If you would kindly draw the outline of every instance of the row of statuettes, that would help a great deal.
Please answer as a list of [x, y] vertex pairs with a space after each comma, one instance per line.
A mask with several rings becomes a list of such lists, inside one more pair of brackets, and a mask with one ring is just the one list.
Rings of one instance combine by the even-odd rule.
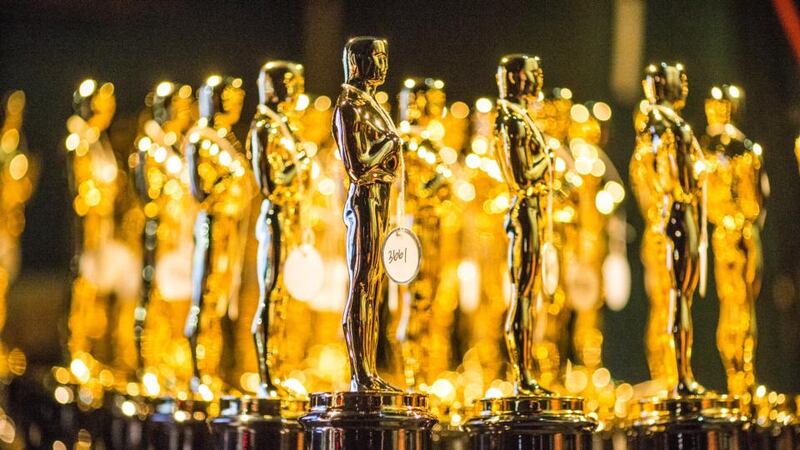
[[[479, 100], [471, 116], [465, 103], [446, 104], [442, 80], [407, 78], [398, 97], [398, 124], [387, 115], [379, 91], [389, 65], [385, 49], [372, 41], [345, 49], [346, 83], [332, 110], [329, 98], [304, 95], [302, 65], [280, 61], [266, 64], [259, 75], [259, 106], [243, 149], [232, 130], [240, 117], [244, 92], [241, 79], [211, 76], [193, 97], [191, 87], [163, 81], [148, 95], [133, 153], [122, 159], [105, 136], [115, 111], [114, 86], [86, 79], [76, 92], [66, 142], [80, 240], [69, 317], [71, 364], [54, 370], [57, 402], [99, 407], [108, 388], [130, 395], [165, 396], [211, 401], [226, 393], [256, 392], [261, 397], [301, 398], [309, 391], [346, 388], [348, 358], [352, 385], [359, 390], [388, 389], [393, 383], [430, 394], [432, 411], [446, 423], [459, 426], [479, 398], [550, 391], [585, 397], [584, 409], [609, 425], [628, 417], [633, 399], [663, 392], [672, 397], [708, 395], [691, 374], [691, 302], [695, 289], [705, 290], [705, 247], [713, 244], [720, 309], [718, 343], [730, 390], [770, 424], [790, 422], [787, 398], [757, 385], [753, 371], [755, 332], [754, 303], [761, 283], [759, 235], [766, 184], [760, 146], [745, 137], [735, 124], [743, 96], [740, 87], [726, 85], [713, 88], [706, 104], [708, 124], [701, 146], [679, 114], [686, 98], [686, 76], [681, 65], [655, 64], [646, 68], [645, 97], [635, 117], [637, 140], [629, 171], [632, 188], [646, 221], [642, 252], [650, 314], [645, 340], [652, 381], [635, 386], [614, 381], [602, 363], [601, 307], [624, 308], [631, 282], [625, 247], [626, 225], [619, 204], [626, 197], [622, 181], [603, 149], [610, 109], [605, 103], [573, 104], [568, 88], [544, 97], [539, 59], [515, 54], [502, 59], [498, 71], [499, 101]], [[415, 279], [403, 287], [385, 283], [385, 272], [393, 273], [380, 253], [390, 225], [410, 220], [422, 255]], [[345, 344], [320, 324], [345, 308]], [[404, 178], [404, 212], [393, 219], [397, 201], [391, 186]], [[387, 382], [377, 373], [380, 336], [387, 338], [382, 356]]]

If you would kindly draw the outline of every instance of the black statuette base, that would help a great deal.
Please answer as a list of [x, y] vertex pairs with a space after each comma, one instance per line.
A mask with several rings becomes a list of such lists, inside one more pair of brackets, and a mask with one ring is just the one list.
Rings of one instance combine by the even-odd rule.
[[598, 424], [583, 414], [583, 400], [578, 398], [550, 396], [517, 396], [481, 400], [481, 414], [469, 420], [464, 426], [469, 435], [469, 450], [591, 450], [593, 441], [592, 434]]
[[304, 450], [304, 432], [302, 427], [296, 419], [300, 412], [305, 411], [307, 407], [307, 402], [298, 400], [283, 400], [275, 398], [260, 398], [246, 396], [242, 398], [223, 398], [220, 403], [221, 409], [220, 415], [211, 422], [218, 449], [223, 450]]
[[641, 413], [629, 429], [628, 450], [704, 450], [708, 449], [725, 450], [748, 450], [749, 419], [741, 412], [738, 400], [712, 394], [707, 396], [699, 396], [665, 399], [653, 399], [640, 402]]
[[432, 434], [433, 446], [433, 450], [467, 450], [469, 445], [467, 433], [462, 428], [449, 425], [440, 424], [434, 425]]
[[208, 403], [199, 401], [182, 401], [169, 398], [155, 400], [154, 411], [150, 418], [147, 434], [151, 448], [167, 450], [182, 450], [186, 449], [199, 450], [214, 450], [215, 446], [208, 422]]
[[341, 392], [312, 394], [310, 401], [311, 411], [299, 420], [305, 428], [307, 450], [330, 450], [351, 449], [394, 450], [400, 448], [407, 450], [432, 450], [431, 430], [436, 421], [427, 408], [427, 396], [423, 394], [392, 392], [388, 391], [366, 391], [364, 392]]

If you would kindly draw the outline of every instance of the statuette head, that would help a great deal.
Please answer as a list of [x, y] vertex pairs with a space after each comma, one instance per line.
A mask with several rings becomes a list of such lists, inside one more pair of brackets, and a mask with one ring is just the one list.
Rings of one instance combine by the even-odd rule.
[[502, 57], [499, 64], [497, 72], [497, 82], [500, 98], [505, 99], [515, 99], [524, 97], [531, 98], [537, 98], [540, 94], [543, 84], [543, 72], [541, 68], [539, 57], [522, 54], [513, 54]]
[[739, 86], [727, 85], [713, 86], [705, 102], [705, 111], [709, 125], [734, 123], [738, 121], [741, 116], [744, 106], [745, 95], [743, 90]]
[[384, 84], [388, 68], [388, 44], [385, 39], [370, 37], [356, 37], [349, 40], [345, 46], [343, 56], [344, 73], [346, 82], [352, 84], [362, 84], [366, 87], [376, 87]]
[[688, 95], [688, 78], [681, 63], [676, 63], [672, 65], [663, 62], [658, 64], [650, 64], [645, 69], [645, 77], [643, 81], [643, 88], [646, 99], [651, 103], [655, 104], [660, 103], [668, 103], [677, 111], [681, 110], [685, 104], [686, 99]]
[[288, 112], [295, 110], [300, 95], [304, 93], [304, 70], [301, 64], [288, 61], [270, 61], [263, 65], [260, 71], [258, 80], [259, 98], [260, 104], [268, 106]]
[[90, 78], [82, 81], [78, 88], [73, 95], [73, 112], [92, 126], [101, 131], [106, 130], [110, 125], [115, 113], [116, 103], [113, 84], [109, 82], [100, 84], [95, 80]]
[[242, 82], [241, 78], [225, 77], [218, 75], [212, 75], [206, 79], [205, 83], [198, 89], [198, 101], [200, 117], [206, 119], [216, 127], [224, 127], [229, 129], [239, 121], [245, 94], [242, 88]]
[[147, 103], [150, 107], [153, 118], [166, 132], [172, 131], [182, 133], [191, 126], [192, 120], [192, 108], [193, 102], [191, 86], [178, 84], [168, 81], [161, 81], [148, 96]]

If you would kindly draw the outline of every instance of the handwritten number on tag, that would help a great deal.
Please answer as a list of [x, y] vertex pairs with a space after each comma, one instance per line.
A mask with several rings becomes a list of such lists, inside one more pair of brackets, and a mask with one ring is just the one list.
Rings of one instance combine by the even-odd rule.
[[388, 277], [397, 284], [407, 284], [415, 279], [419, 270], [421, 258], [421, 248], [420, 243], [416, 235], [410, 229], [401, 227], [395, 229], [390, 232], [383, 243], [382, 252], [382, 259], [383, 265]]

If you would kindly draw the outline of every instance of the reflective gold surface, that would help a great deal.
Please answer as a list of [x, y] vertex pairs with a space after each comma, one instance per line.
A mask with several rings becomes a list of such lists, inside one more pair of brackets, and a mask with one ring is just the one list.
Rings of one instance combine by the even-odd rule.
[[544, 391], [535, 378], [542, 371], [533, 355], [536, 333], [545, 318], [537, 300], [541, 286], [541, 266], [540, 255], [542, 246], [544, 227], [542, 216], [547, 193], [547, 182], [550, 157], [544, 137], [528, 114], [527, 107], [540, 93], [543, 77], [538, 58], [525, 55], [510, 55], [502, 58], [497, 73], [499, 96], [495, 126], [496, 156], [512, 196], [506, 227], [510, 242], [508, 255], [512, 286], [512, 292], [505, 329], [507, 346], [519, 394], [540, 393]]
[[349, 40], [344, 51], [345, 84], [334, 109], [333, 131], [350, 184], [344, 215], [347, 231], [346, 249], [350, 280], [349, 294], [344, 314], [343, 324], [350, 360], [352, 390], [399, 390], [378, 376], [376, 364], [378, 337], [380, 325], [381, 286], [385, 281], [379, 250], [388, 230], [389, 200], [391, 185], [397, 174], [402, 142], [390, 117], [373, 97], [377, 88], [384, 82], [388, 66], [387, 42], [376, 38], [360, 37]]
[[297, 102], [304, 89], [303, 67], [297, 63], [273, 60], [262, 67], [259, 77], [259, 102], [258, 111], [252, 122], [247, 142], [247, 154], [251, 161], [257, 185], [263, 198], [260, 213], [256, 223], [256, 235], [259, 242], [257, 265], [259, 288], [259, 306], [253, 321], [253, 335], [257, 351], [260, 382], [258, 393], [260, 397], [284, 397], [287, 393], [279, 386], [280, 374], [276, 373], [278, 359], [285, 340], [285, 315], [289, 295], [283, 283], [282, 270], [287, 251], [303, 242], [301, 222], [309, 219], [301, 217], [305, 211], [300, 204], [309, 200], [307, 196], [310, 162], [297, 134]]
[[[24, 208], [33, 191], [38, 173], [38, 165], [29, 154], [26, 138], [23, 130], [26, 99], [24, 91], [12, 91], [5, 96], [3, 105], [2, 124], [0, 131], [0, 162], [2, 166], [0, 178], [0, 236], [0, 269], [4, 272], [0, 297], [0, 302], [4, 302], [6, 286], [17, 277], [20, 267], [20, 238], [25, 226]], [[0, 314], [0, 330], [5, 322], [4, 305]]]
[[797, 136], [799, 137], [795, 139], [794, 146], [794, 150], [795, 156], [797, 160], [798, 166], [799, 171], [800, 169], [800, 136]]
[[635, 426], [650, 426], [694, 418], [700, 416], [709, 421], [717, 420], [739, 426], [747, 420], [747, 415], [738, 399], [722, 395], [711, 394], [712, 395], [695, 396], [691, 395], [680, 398], [663, 399], [655, 398], [646, 399], [640, 402], [637, 409], [631, 414]]
[[627, 448], [635, 450], [663, 450], [675, 448], [720, 449], [756, 448], [749, 431], [748, 414], [738, 399], [709, 392], [703, 395], [686, 395], [676, 398], [647, 398], [638, 403], [631, 414], [629, 427], [627, 431]]
[[695, 381], [691, 366], [692, 326], [690, 309], [700, 276], [703, 190], [706, 166], [702, 152], [691, 128], [679, 114], [684, 105], [688, 90], [687, 78], [682, 65], [661, 63], [646, 67], [643, 85], [646, 98], [644, 127], [637, 129], [636, 145], [630, 166], [631, 184], [646, 223], [643, 237], [641, 255], [645, 270], [645, 285], [650, 303], [650, 317], [647, 330], [646, 345], [651, 378], [659, 382], [669, 396], [695, 395], [703, 392], [703, 388]]
[[222, 322], [230, 307], [237, 300], [247, 221], [252, 194], [252, 183], [247, 161], [239, 143], [231, 129], [239, 120], [244, 96], [241, 79], [215, 75], [208, 78], [198, 91], [199, 120], [187, 133], [182, 147], [188, 164], [191, 193], [200, 207], [194, 226], [194, 248], [192, 272], [192, 302], [185, 329], [192, 353], [193, 373], [191, 390], [208, 402], [222, 390], [220, 375], [220, 361], [223, 343]]
[[[709, 125], [701, 147], [681, 115], [688, 92], [682, 65], [652, 65], [645, 70], [644, 99], [634, 120], [636, 146], [629, 166], [633, 189], [645, 220], [641, 255], [650, 310], [646, 339], [648, 363], [653, 380], [640, 389], [614, 379], [604, 360], [603, 308], [623, 308], [628, 294], [611, 296], [609, 286], [628, 277], [623, 183], [606, 153], [611, 109], [605, 102], [574, 102], [569, 88], [542, 94], [543, 73], [538, 58], [519, 54], [504, 56], [497, 70], [498, 99], [479, 98], [472, 108], [463, 102], [446, 103], [443, 80], [419, 78], [404, 79], [397, 104], [398, 128], [387, 112], [394, 98], [381, 90], [388, 68], [387, 42], [362, 36], [349, 41], [344, 52], [345, 82], [338, 100], [305, 94], [303, 66], [283, 60], [263, 65], [258, 82], [260, 97], [244, 150], [235, 136], [244, 98], [241, 79], [212, 76], [200, 87], [195, 104], [191, 87], [164, 81], [152, 87], [132, 146], [115, 153], [107, 136], [115, 111], [114, 85], [87, 80], [79, 85], [66, 141], [73, 206], [78, 225], [69, 321], [70, 364], [50, 371], [56, 383], [48, 399], [86, 411], [102, 406], [104, 395], [128, 417], [140, 416], [140, 395], [173, 401], [168, 419], [201, 425], [224, 407], [226, 394], [239, 398], [241, 411], [290, 410], [293, 417], [302, 414], [307, 391], [350, 391], [314, 394], [309, 423], [335, 421], [341, 412], [419, 416], [418, 432], [439, 419], [445, 431], [454, 431], [471, 420], [514, 416], [524, 429], [525, 415], [576, 417], [588, 430], [597, 418], [602, 430], [620, 431], [630, 418], [646, 427], [689, 413], [691, 421], [709, 417], [739, 421], [748, 402], [756, 424], [789, 424], [787, 397], [755, 384], [755, 302], [761, 287], [762, 259], [759, 234], [763, 225], [766, 182], [761, 149], [737, 128], [742, 89], [729, 86], [715, 87], [705, 105]], [[25, 152], [20, 127], [23, 98], [14, 93], [7, 106], [0, 151], [0, 273], [0, 303], [16, 270], [19, 234], [35, 171]], [[704, 285], [705, 214], [711, 222], [720, 317], [717, 338], [731, 394], [741, 396], [742, 405], [706, 392], [693, 377], [691, 308], [695, 289]], [[380, 257], [381, 246], [391, 226], [409, 226], [421, 238], [422, 259], [419, 276], [406, 287], [387, 283]], [[308, 281], [325, 280], [314, 298], [293, 298], [285, 269], [291, 252], [311, 242], [325, 262], [324, 274], [309, 272]], [[631, 407], [646, 389], [656, 400]], [[622, 257], [624, 268], [606, 269], [612, 257]], [[559, 274], [553, 287], [545, 273], [555, 268]], [[405, 195], [394, 195], [392, 185], [400, 181]], [[199, 405], [199, 409], [172, 407], [182, 403]], [[0, 347], [0, 382], [5, 373]]]
[[134, 142], [137, 157], [132, 174], [141, 201], [145, 219], [142, 235], [142, 277], [141, 292], [135, 314], [135, 341], [137, 345], [139, 373], [146, 395], [153, 396], [162, 394], [162, 388], [172, 392], [187, 385], [191, 376], [190, 351], [181, 331], [189, 305], [190, 291], [191, 219], [195, 210], [194, 202], [190, 195], [187, 169], [180, 146], [186, 132], [194, 121], [195, 107], [191, 87], [162, 80], [148, 95], [145, 102], [148, 108], [143, 115], [139, 132]]

